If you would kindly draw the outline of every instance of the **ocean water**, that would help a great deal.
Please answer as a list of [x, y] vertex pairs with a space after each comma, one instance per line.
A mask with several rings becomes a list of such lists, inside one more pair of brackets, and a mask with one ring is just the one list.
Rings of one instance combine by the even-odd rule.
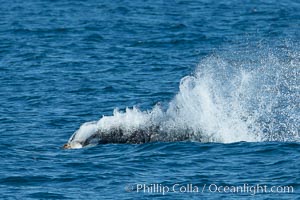
[[[55, 1], [37, 0], [21, 1], [1, 1], [0, 12], [0, 155], [0, 199], [224, 199], [300, 199], [300, 128], [300, 3], [296, 0], [277, 1], [273, 0], [263, 1], [205, 1], [174, 0], [166, 1], [91, 1]], [[62, 146], [83, 123], [95, 121], [98, 129], [107, 130], [120, 127], [129, 131], [153, 125], [159, 125], [171, 136], [176, 137], [186, 130], [196, 135], [194, 140], [180, 142], [159, 142], [143, 144], [108, 144], [71, 150], [62, 150]]]

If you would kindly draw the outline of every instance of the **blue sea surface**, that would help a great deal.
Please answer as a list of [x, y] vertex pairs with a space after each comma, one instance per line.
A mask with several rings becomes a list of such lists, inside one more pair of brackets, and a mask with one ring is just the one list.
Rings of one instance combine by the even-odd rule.
[[[0, 178], [0, 199], [224, 199], [300, 199], [300, 90], [300, 2], [296, 0], [268, 1], [252, 0], [239, 1], [231, 0], [209, 1], [174, 0], [86, 1], [13, 0], [1, 1], [0, 12]], [[62, 146], [84, 122], [99, 120], [103, 115], [111, 116], [115, 107], [125, 114], [125, 109], [135, 107], [142, 112], [150, 111], [159, 101], [165, 111], [177, 96], [177, 106], [184, 109], [190, 106], [190, 112], [181, 112], [175, 118], [197, 130], [217, 137], [216, 142], [185, 141], [181, 142], [159, 142], [143, 144], [108, 144], [73, 150], [62, 150]], [[237, 130], [254, 130], [263, 135], [260, 140], [249, 137], [235, 141], [236, 135], [248, 134]], [[183, 77], [200, 80], [185, 88]], [[246, 74], [255, 76], [257, 85], [248, 84]], [[212, 101], [199, 101], [198, 96]], [[232, 191], [239, 186], [245, 190]], [[214, 105], [214, 110], [204, 105]], [[265, 191], [257, 186], [267, 187]], [[241, 70], [241, 75], [234, 70]], [[182, 129], [189, 128], [182, 124]], [[287, 185], [290, 191], [284, 190]]]

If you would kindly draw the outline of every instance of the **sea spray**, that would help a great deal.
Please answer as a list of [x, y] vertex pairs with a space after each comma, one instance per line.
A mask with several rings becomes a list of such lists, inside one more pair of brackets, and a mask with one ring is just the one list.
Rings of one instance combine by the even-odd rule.
[[166, 109], [162, 109], [158, 104], [151, 110], [143, 111], [135, 107], [131, 108], [126, 108], [125, 112], [115, 109], [112, 116], [104, 116], [97, 122], [83, 124], [70, 140], [75, 137], [79, 139], [88, 138], [94, 130], [108, 133], [112, 130], [118, 129], [122, 130], [122, 134], [129, 135], [136, 131], [143, 130], [156, 130], [167, 142], [183, 135], [190, 140], [196, 141], [229, 143], [241, 141], [255, 142], [262, 141], [294, 141], [299, 139], [299, 70], [300, 66], [299, 53], [289, 53], [283, 56], [266, 50], [243, 53], [231, 53], [208, 56], [199, 63], [193, 74], [182, 78], [180, 82], [179, 91]]

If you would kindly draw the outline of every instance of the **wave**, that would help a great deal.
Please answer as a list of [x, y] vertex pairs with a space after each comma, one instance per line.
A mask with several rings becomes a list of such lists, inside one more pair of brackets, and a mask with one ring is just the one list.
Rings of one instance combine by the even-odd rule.
[[300, 56], [297, 51], [286, 51], [255, 50], [257, 51], [229, 52], [212, 55], [205, 58], [199, 63], [193, 74], [183, 77], [180, 82], [179, 91], [164, 110], [159, 103], [150, 110], [143, 111], [135, 107], [127, 109], [123, 112], [115, 108], [112, 116], [104, 116], [98, 121], [84, 123], [70, 138], [66, 148], [79, 148], [87, 145], [112, 142], [121, 143], [139, 143], [155, 141], [174, 141], [189, 140], [193, 141], [229, 143], [243, 141], [251, 142], [270, 141], [299, 141], [299, 114]]

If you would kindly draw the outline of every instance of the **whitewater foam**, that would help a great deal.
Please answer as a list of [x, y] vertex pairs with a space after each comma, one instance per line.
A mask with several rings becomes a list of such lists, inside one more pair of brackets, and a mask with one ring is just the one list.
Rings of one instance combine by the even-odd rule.
[[241, 141], [255, 142], [262, 141], [293, 141], [299, 139], [299, 66], [299, 53], [290, 53], [283, 59], [270, 52], [264, 53], [254, 52], [252, 56], [240, 54], [233, 57], [219, 56], [210, 56], [202, 60], [197, 67], [194, 73], [181, 79], [178, 93], [169, 104], [167, 109], [163, 109], [157, 104], [152, 110], [142, 111], [135, 107], [131, 108], [126, 108], [125, 112], [115, 109], [112, 116], [104, 116], [97, 122], [83, 124], [80, 128], [69, 140], [84, 140], [98, 132], [109, 132], [116, 129], [122, 130], [122, 134], [129, 135], [136, 131], [143, 130], [151, 130], [151, 127], [157, 127], [158, 134], [162, 134], [166, 137], [174, 138], [184, 134], [189, 136], [189, 140], [208, 142], [218, 142], [229, 143]]

